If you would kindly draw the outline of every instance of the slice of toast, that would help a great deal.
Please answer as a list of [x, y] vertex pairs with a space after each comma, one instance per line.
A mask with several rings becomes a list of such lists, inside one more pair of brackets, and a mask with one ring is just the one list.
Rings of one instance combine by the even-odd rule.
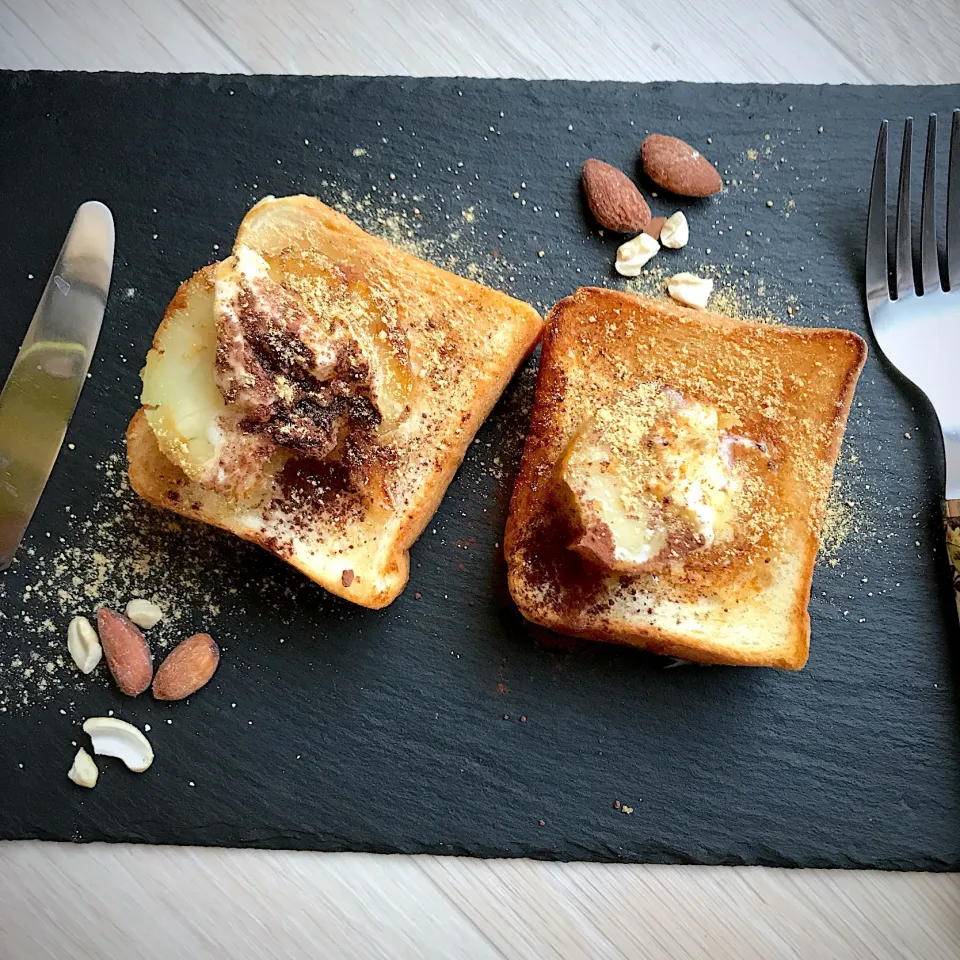
[[[291, 446], [277, 448], [261, 436], [247, 436], [249, 418], [230, 434], [210, 426], [209, 417], [224, 419], [232, 407], [218, 392], [214, 377], [223, 360], [223, 344], [214, 340], [218, 284], [229, 277], [217, 263], [200, 271], [179, 288], [158, 329], [145, 372], [177, 351], [178, 367], [152, 392], [161, 398], [141, 408], [127, 428], [130, 486], [148, 502], [230, 531], [273, 552], [333, 593], [366, 607], [381, 608], [395, 599], [408, 581], [410, 548], [434, 514], [475, 433], [541, 334], [544, 321], [529, 305], [416, 258], [371, 235], [312, 197], [261, 200], [242, 221], [231, 261], [237, 264], [240, 248], [264, 258], [286, 298], [308, 317], [302, 326], [319, 343], [330, 323], [355, 331], [363, 350], [351, 356], [352, 370], [376, 368], [379, 377], [355, 403], [375, 395], [382, 415], [351, 448], [352, 415], [344, 414], [327, 433], [328, 445], [340, 443], [336, 453], [304, 452], [312, 422], [283, 423], [270, 434], [271, 442], [289, 435]], [[231, 455], [236, 484], [223, 484], [223, 473], [203, 466], [214, 440]], [[183, 384], [189, 382], [193, 407], [183, 414]], [[176, 423], [163, 413], [179, 403]]]
[[[563, 634], [633, 645], [654, 652], [707, 663], [802, 668], [808, 656], [810, 627], [807, 609], [821, 522], [855, 385], [866, 356], [866, 343], [852, 332], [750, 323], [605, 289], [584, 288], [555, 305], [548, 318], [531, 425], [510, 509], [504, 544], [511, 594], [525, 618]], [[648, 397], [678, 397], [716, 415], [712, 423], [733, 424], [738, 446], [733, 516], [724, 538], [708, 544], [702, 537], [691, 551], [644, 572], [618, 570], [597, 560], [603, 552], [584, 550], [564, 498], [564, 457], [586, 424], [605, 423], [598, 412], [617, 409], [619, 421], [603, 429], [622, 433], [625, 419], [642, 422], [642, 408], [624, 413], [623, 398], [635, 395], [639, 385], [649, 385]], [[678, 470], [693, 461], [680, 449]]]

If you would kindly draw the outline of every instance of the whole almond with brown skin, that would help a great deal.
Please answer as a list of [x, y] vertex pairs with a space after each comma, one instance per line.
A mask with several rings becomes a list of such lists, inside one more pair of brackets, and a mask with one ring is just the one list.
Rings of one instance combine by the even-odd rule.
[[651, 219], [650, 208], [637, 187], [622, 171], [598, 159], [588, 159], [582, 167], [582, 183], [588, 204], [599, 225], [614, 232], [627, 233], [640, 233]]
[[697, 150], [682, 140], [675, 137], [651, 133], [644, 141], [641, 147], [641, 159], [644, 171], [651, 180], [660, 187], [677, 195], [691, 197], [707, 197], [722, 190], [722, 180], [714, 166]]
[[100, 641], [109, 669], [119, 689], [128, 696], [137, 696], [149, 687], [153, 674], [152, 659], [149, 648], [139, 628], [124, 616], [102, 606], [97, 612], [97, 622]]
[[202, 688], [212, 677], [218, 665], [220, 655], [218, 646], [209, 634], [202, 633], [194, 635], [183, 641], [171, 651], [158, 669], [153, 684], [153, 694], [156, 699], [169, 701], [184, 699]]

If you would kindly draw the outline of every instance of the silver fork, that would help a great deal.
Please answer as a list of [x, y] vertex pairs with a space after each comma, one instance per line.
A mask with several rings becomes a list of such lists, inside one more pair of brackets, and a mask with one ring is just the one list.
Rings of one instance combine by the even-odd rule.
[[952, 566], [955, 597], [960, 615], [960, 378], [954, 356], [960, 315], [960, 110], [953, 111], [948, 172], [946, 247], [947, 259], [947, 290], [942, 284], [938, 256], [935, 218], [936, 114], [929, 117], [921, 203], [920, 276], [915, 279], [911, 225], [910, 182], [913, 120], [906, 119], [901, 156], [892, 290], [888, 262], [886, 193], [888, 122], [883, 120], [879, 133], [869, 200], [865, 266], [866, 298], [872, 333], [887, 359], [928, 397], [939, 419], [943, 437], [946, 471], [946, 489], [942, 504], [948, 555]]

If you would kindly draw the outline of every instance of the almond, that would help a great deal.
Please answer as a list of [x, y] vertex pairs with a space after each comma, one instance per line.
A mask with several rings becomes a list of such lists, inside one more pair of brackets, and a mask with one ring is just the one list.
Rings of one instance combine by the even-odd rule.
[[694, 148], [685, 142], [675, 137], [651, 133], [644, 141], [641, 147], [641, 159], [644, 171], [651, 180], [660, 187], [677, 195], [691, 197], [707, 197], [722, 189], [722, 178], [712, 164]]
[[637, 187], [622, 171], [598, 159], [588, 159], [582, 167], [582, 183], [588, 204], [597, 222], [604, 228], [621, 233], [639, 233], [651, 220], [650, 208]]
[[659, 240], [661, 232], [666, 221], [665, 217], [659, 216], [661, 217], [653, 217], [642, 231], [644, 233], [656, 240]]
[[179, 700], [188, 697], [204, 686], [212, 677], [218, 665], [220, 654], [217, 644], [209, 634], [201, 633], [192, 636], [175, 647], [163, 662], [157, 671], [153, 684], [153, 695], [157, 700]]
[[143, 692], [150, 684], [153, 673], [151, 654], [141, 631], [128, 618], [102, 606], [97, 612], [98, 631], [101, 644], [111, 673], [117, 685], [123, 693], [129, 696], [136, 696]]

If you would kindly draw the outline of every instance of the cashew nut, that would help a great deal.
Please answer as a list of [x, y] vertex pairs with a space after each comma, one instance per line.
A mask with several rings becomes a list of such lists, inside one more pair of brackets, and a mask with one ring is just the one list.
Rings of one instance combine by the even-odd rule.
[[131, 771], [142, 772], [149, 768], [154, 758], [152, 747], [142, 732], [131, 724], [113, 717], [94, 717], [86, 720], [83, 725], [83, 730], [90, 736], [95, 754], [120, 758]]

